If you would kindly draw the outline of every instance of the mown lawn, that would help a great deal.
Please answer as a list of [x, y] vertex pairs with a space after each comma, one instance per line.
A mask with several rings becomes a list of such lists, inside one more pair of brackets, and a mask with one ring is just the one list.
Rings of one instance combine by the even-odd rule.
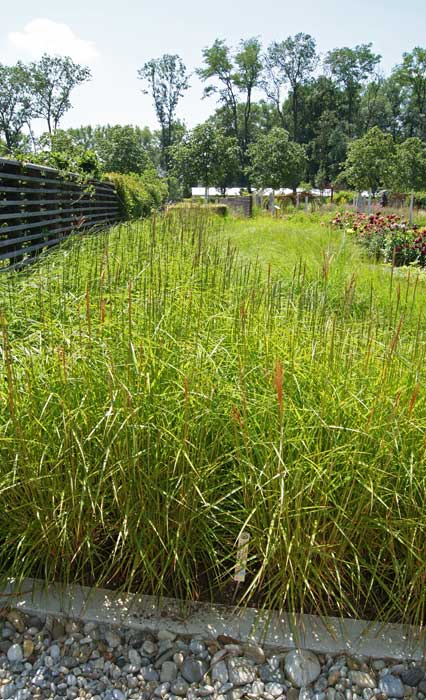
[[24, 273], [0, 276], [2, 332], [0, 402], [0, 569], [2, 574], [91, 583], [188, 598], [209, 597], [224, 599], [232, 586], [237, 541], [242, 530], [250, 535], [247, 581], [236, 592], [236, 600], [282, 609], [335, 613], [416, 622], [425, 621], [426, 443], [424, 279], [421, 274], [370, 265], [350, 240], [313, 217], [282, 220], [225, 221], [182, 211], [162, 218], [119, 227], [110, 232], [69, 242]]

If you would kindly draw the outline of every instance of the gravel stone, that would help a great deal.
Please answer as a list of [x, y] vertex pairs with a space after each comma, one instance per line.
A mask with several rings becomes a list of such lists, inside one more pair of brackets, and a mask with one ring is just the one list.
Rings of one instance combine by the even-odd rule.
[[26, 659], [27, 658], [32, 655], [33, 652], [35, 647], [34, 646], [34, 642], [30, 639], [24, 639], [23, 644], [23, 655]]
[[205, 662], [201, 660], [187, 657], [184, 662], [181, 669], [181, 673], [184, 679], [190, 683], [199, 683], [202, 679], [204, 675], [207, 671], [207, 666]]
[[283, 694], [284, 690], [283, 686], [281, 684], [272, 682], [265, 685], [265, 692], [272, 696], [272, 697], [276, 698]]
[[272, 682], [285, 683], [285, 678], [284, 673], [278, 668], [275, 670], [270, 667], [269, 663], [259, 666], [259, 673], [261, 680], [265, 683]]
[[16, 691], [16, 688], [14, 683], [8, 683], [1, 686], [0, 687], [0, 698], [3, 700], [8, 700], [13, 697]]
[[52, 625], [51, 633], [53, 641], [54, 640], [58, 640], [64, 637], [65, 635], [65, 628], [64, 624], [60, 621], [59, 620], [55, 620]]
[[114, 700], [125, 700], [126, 698], [125, 694], [120, 690], [116, 689], [114, 689], [112, 693], [112, 696]]
[[186, 697], [189, 686], [187, 682], [184, 678], [178, 677], [171, 685], [171, 692], [175, 695], [179, 697]]
[[16, 663], [22, 661], [24, 654], [23, 656], [23, 651], [21, 645], [16, 643], [10, 646], [7, 652], [7, 656], [8, 660], [12, 663]]
[[113, 649], [121, 645], [121, 639], [119, 635], [115, 632], [111, 630], [108, 630], [105, 634], [104, 636], [107, 643], [109, 647]]
[[376, 688], [376, 682], [372, 674], [362, 671], [357, 670], [353, 670], [349, 672], [349, 677], [353, 684], [361, 688]]
[[242, 644], [242, 654], [247, 657], [254, 660], [255, 664], [261, 664], [265, 663], [265, 659], [266, 659], [264, 650], [258, 645], [254, 643], [250, 642], [248, 643]]
[[160, 682], [164, 683], [165, 682], [170, 682], [174, 681], [177, 677], [178, 669], [177, 665], [172, 661], [165, 661], [162, 665], [160, 675]]
[[6, 619], [13, 627], [16, 631], [22, 634], [25, 630], [26, 625], [25, 624], [25, 620], [24, 616], [20, 611], [16, 610], [12, 610], [7, 613]]
[[301, 688], [313, 683], [318, 677], [321, 671], [321, 667], [318, 658], [313, 652], [295, 649], [286, 654], [284, 667], [286, 675], [294, 686]]
[[255, 680], [252, 684], [251, 689], [251, 693], [254, 695], [258, 696], [263, 694], [265, 688], [265, 684], [261, 681], [259, 680]]
[[377, 671], [380, 671], [385, 668], [386, 664], [384, 660], [380, 659], [374, 659], [371, 664], [372, 668]]
[[218, 681], [222, 685], [227, 682], [229, 677], [228, 674], [228, 669], [225, 661], [219, 660], [211, 669], [211, 677], [213, 682]]
[[390, 674], [386, 674], [380, 679], [379, 684], [379, 690], [388, 698], [400, 698], [404, 697], [404, 687], [401, 679], [397, 677]]
[[133, 648], [130, 648], [128, 654], [128, 658], [130, 663], [134, 666], [140, 668], [141, 664], [141, 657], [137, 650]]
[[414, 667], [407, 670], [403, 670], [401, 673], [401, 679], [404, 685], [413, 686], [417, 686], [425, 677], [425, 672], [422, 668], [418, 667]]
[[150, 665], [151, 666], [142, 667], [141, 672], [141, 674], [145, 681], [159, 681], [159, 673]]
[[166, 682], [162, 682], [154, 691], [154, 695], [158, 697], [164, 697], [168, 692], [170, 688], [170, 683]]
[[252, 666], [242, 657], [236, 657], [228, 659], [228, 668], [229, 682], [236, 686], [246, 685], [253, 682], [256, 678], [256, 668]]
[[157, 647], [152, 641], [148, 640], [143, 643], [143, 644], [141, 648], [142, 654], [146, 656], [150, 657], [154, 656], [157, 650]]
[[199, 640], [193, 639], [190, 642], [189, 647], [190, 651], [195, 655], [202, 654], [205, 650], [205, 645], [201, 642]]

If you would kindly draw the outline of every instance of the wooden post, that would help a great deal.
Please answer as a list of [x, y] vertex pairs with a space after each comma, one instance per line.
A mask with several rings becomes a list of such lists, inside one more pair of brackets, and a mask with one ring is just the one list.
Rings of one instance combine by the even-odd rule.
[[414, 203], [414, 191], [412, 191], [411, 194], [410, 198], [409, 217], [409, 224], [412, 225], [413, 223]]
[[372, 197], [371, 192], [370, 190], [368, 197], [368, 213], [369, 217], [371, 213], [371, 207]]
[[305, 211], [307, 214], [308, 210], [309, 198], [306, 194], [305, 196]]
[[274, 196], [274, 192], [273, 189], [269, 195], [269, 200], [268, 207], [270, 212], [272, 216], [274, 215], [274, 211], [275, 201]]

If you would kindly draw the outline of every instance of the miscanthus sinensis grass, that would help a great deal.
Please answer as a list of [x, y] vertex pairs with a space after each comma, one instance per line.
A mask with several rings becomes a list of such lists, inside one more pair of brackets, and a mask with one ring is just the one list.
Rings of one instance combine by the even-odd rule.
[[[397, 275], [364, 262], [350, 240], [316, 222], [229, 222], [185, 211], [70, 241], [25, 272], [0, 275], [1, 322], [0, 445], [0, 570], [3, 576], [32, 577], [103, 585], [186, 598], [220, 594], [233, 575], [238, 537], [243, 530], [250, 534], [247, 580], [237, 592], [237, 601], [281, 609], [323, 612], [417, 622], [425, 621], [426, 541], [426, 444], [424, 280], [417, 271]], [[264, 237], [269, 236], [275, 260], [269, 260]]]

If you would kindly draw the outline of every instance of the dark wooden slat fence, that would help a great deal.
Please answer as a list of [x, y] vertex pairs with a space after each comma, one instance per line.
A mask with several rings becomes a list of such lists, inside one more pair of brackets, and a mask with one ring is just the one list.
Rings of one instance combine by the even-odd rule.
[[63, 178], [58, 171], [47, 167], [21, 163], [17, 161], [0, 158], [0, 271], [21, 267], [31, 262], [43, 251], [59, 243], [70, 234], [113, 224], [119, 220], [119, 210], [117, 196], [114, 185], [108, 182], [90, 181], [90, 192], [87, 185], [82, 185], [72, 176], [68, 179]]

